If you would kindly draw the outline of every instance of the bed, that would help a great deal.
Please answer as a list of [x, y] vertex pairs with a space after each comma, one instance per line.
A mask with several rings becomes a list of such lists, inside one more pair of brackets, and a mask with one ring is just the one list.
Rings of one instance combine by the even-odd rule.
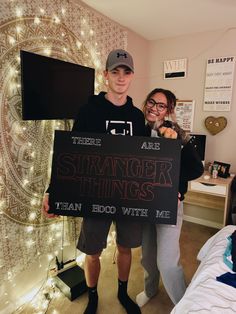
[[218, 314], [227, 314], [236, 313], [236, 288], [227, 284], [216, 280], [216, 278], [228, 272], [236, 276], [232, 269], [232, 258], [225, 253], [226, 249], [229, 248], [230, 243], [229, 238], [236, 229], [236, 225], [228, 225], [220, 230], [205, 243], [198, 253], [197, 259], [201, 262], [188, 287], [185, 294], [178, 304], [172, 309], [171, 314], [189, 314], [193, 313], [198, 314], [207, 314], [211, 313]]

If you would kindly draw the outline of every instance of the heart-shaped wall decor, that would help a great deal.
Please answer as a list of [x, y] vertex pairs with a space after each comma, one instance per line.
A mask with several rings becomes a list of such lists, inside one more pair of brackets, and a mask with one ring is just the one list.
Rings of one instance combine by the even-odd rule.
[[205, 119], [205, 125], [208, 131], [213, 135], [215, 135], [220, 132], [226, 127], [227, 123], [227, 119], [225, 117], [221, 116], [222, 117], [216, 117], [210, 116]]

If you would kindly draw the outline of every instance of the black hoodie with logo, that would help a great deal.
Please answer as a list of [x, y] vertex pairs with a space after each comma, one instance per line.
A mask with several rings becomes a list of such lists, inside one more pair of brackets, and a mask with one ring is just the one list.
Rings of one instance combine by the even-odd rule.
[[127, 101], [124, 105], [120, 106], [115, 105], [105, 98], [105, 92], [101, 92], [99, 95], [95, 95], [91, 96], [87, 104], [82, 107], [81, 108], [75, 121], [73, 126], [72, 131], [86, 132], [103, 133], [115, 135], [145, 136], [145, 123], [144, 116], [140, 109], [139, 109], [133, 105], [132, 100], [128, 95]]

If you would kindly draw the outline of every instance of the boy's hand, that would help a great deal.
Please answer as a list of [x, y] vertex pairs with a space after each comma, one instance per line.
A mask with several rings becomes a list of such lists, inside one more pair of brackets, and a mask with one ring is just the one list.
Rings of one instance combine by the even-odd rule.
[[43, 199], [42, 206], [41, 210], [46, 217], [49, 218], [55, 218], [59, 217], [59, 216], [52, 213], [48, 213], [49, 209], [49, 194], [45, 194]]

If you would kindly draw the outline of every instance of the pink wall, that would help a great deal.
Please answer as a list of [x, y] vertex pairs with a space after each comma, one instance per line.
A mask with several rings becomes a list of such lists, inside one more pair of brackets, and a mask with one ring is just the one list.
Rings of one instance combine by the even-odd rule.
[[149, 91], [149, 81], [150, 77], [148, 71], [149, 73], [149, 60], [150, 46], [150, 42], [146, 40], [140, 36], [134, 33], [135, 32], [128, 31], [128, 42], [127, 49], [132, 55], [134, 60], [135, 66], [135, 75], [134, 80], [130, 89], [130, 95], [133, 99], [136, 106], [141, 107], [144, 99], [146, 95]]
[[[236, 47], [236, 43], [235, 39], [236, 33], [236, 28], [229, 30], [224, 30], [213, 32], [207, 32], [178, 37], [155, 41], [150, 42], [150, 61], [148, 73], [149, 73], [149, 85], [150, 89], [158, 86], [170, 89], [174, 92], [179, 99], [191, 99], [195, 100], [195, 109], [193, 131], [200, 134], [207, 134], [206, 161], [212, 161], [216, 160], [232, 164], [229, 172], [236, 172], [236, 146], [235, 142], [236, 126], [235, 120], [236, 114], [236, 80], [234, 77], [234, 84], [231, 108], [230, 112], [211, 112], [203, 111], [204, 89], [205, 79], [206, 63], [207, 59], [212, 57], [231, 56], [235, 55]], [[187, 77], [182, 79], [163, 80], [163, 61], [177, 59], [188, 58], [188, 68]], [[216, 117], [223, 116], [227, 118], [227, 126], [223, 131], [213, 136], [205, 129], [204, 121], [207, 116], [212, 116]]]

